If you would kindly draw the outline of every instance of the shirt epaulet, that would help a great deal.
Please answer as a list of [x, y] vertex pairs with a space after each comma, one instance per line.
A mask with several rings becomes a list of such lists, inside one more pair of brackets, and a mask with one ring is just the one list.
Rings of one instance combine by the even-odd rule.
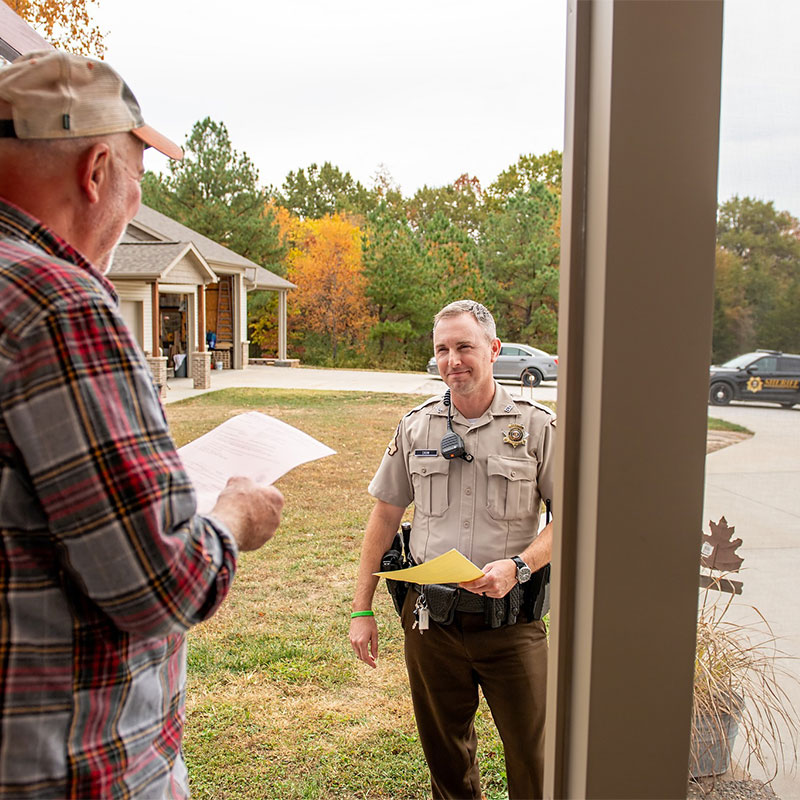
[[533, 406], [545, 412], [550, 416], [555, 417], [556, 415], [554, 411], [548, 407], [542, 404], [530, 399], [526, 398], [514, 398], [514, 403], [516, 404], [525, 403], [529, 405]]
[[404, 419], [418, 412], [435, 403], [441, 403], [442, 397], [437, 395], [430, 398], [412, 409], [405, 414], [403, 418]]

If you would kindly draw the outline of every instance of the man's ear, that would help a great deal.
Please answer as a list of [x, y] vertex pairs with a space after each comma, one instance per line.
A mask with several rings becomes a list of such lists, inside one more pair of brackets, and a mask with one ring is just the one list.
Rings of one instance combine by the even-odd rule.
[[79, 176], [80, 187], [90, 203], [94, 204], [100, 201], [102, 191], [110, 180], [111, 158], [111, 151], [107, 142], [98, 142], [84, 152], [79, 165]]
[[500, 353], [501, 346], [501, 342], [497, 337], [491, 341], [491, 362], [495, 362]]

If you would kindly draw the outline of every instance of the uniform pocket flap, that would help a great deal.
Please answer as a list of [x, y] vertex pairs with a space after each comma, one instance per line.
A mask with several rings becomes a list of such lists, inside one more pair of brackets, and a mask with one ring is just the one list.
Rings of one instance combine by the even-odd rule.
[[432, 457], [428, 457], [409, 455], [409, 470], [411, 474], [426, 476], [437, 474], [448, 474], [450, 465], [449, 461], [440, 456]]
[[537, 471], [536, 472], [537, 464], [534, 460], [528, 459], [524, 460], [506, 456], [488, 455], [487, 471], [489, 476], [500, 476], [510, 481], [515, 481], [526, 480], [531, 481], [536, 479]]

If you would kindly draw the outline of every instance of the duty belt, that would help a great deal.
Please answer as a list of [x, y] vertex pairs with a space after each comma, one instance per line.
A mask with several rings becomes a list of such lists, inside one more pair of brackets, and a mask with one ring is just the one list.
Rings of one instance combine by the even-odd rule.
[[428, 585], [410, 584], [411, 587], [421, 595], [426, 593], [430, 596], [432, 594], [431, 589], [441, 587], [455, 591], [456, 595], [456, 599], [455, 606], [453, 610], [468, 613], [484, 613], [486, 606], [486, 597], [467, 590], [449, 586], [445, 584]]

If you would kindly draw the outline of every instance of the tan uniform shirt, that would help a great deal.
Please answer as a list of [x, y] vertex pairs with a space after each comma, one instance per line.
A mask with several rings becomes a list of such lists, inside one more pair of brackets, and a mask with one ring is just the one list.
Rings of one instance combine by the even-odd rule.
[[492, 561], [520, 554], [537, 535], [541, 501], [552, 499], [555, 437], [555, 416], [550, 410], [529, 400], [513, 399], [502, 386], [496, 384], [496, 391], [491, 406], [472, 424], [453, 407], [452, 428], [463, 437], [467, 453], [473, 454], [474, 460], [446, 459], [440, 454], [440, 442], [446, 432], [447, 410], [440, 397], [434, 397], [411, 411], [401, 421], [368, 490], [375, 497], [392, 505], [406, 507], [413, 501], [415, 506], [411, 537], [411, 551], [417, 563], [422, 563], [455, 548], [480, 567]]

